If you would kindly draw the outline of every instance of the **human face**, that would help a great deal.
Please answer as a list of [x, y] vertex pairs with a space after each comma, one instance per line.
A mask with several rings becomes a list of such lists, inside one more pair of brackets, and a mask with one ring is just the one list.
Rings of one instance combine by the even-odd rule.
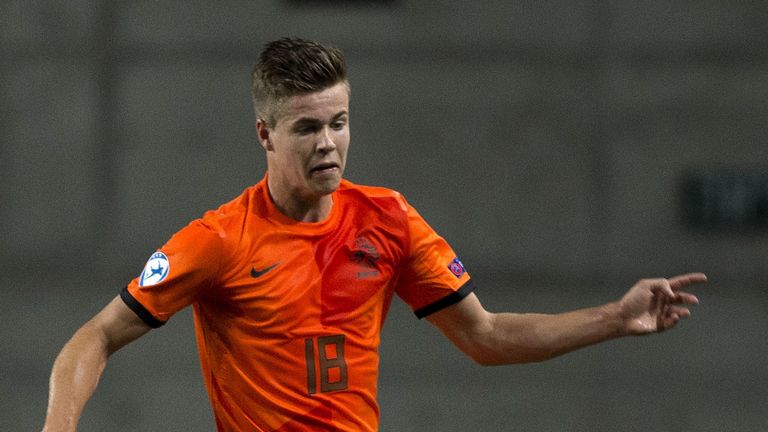
[[280, 116], [273, 128], [269, 128], [261, 119], [256, 122], [260, 141], [267, 153], [270, 190], [276, 200], [297, 200], [308, 201], [317, 200], [335, 191], [339, 185], [343, 175], [350, 138], [349, 131], [349, 95], [346, 83], [343, 82], [317, 92], [292, 96], [283, 102]]

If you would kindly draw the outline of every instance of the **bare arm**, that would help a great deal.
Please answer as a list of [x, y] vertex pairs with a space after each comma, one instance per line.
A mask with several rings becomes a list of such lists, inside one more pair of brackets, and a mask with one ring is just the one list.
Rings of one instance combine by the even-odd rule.
[[80, 328], [66, 344], [55, 360], [51, 374], [48, 407], [44, 432], [75, 431], [84, 407], [94, 392], [110, 355], [125, 345], [147, 333], [151, 328], [126, 306], [118, 296], [94, 317]]
[[672, 327], [681, 319], [691, 315], [687, 305], [698, 304], [698, 298], [680, 289], [693, 284], [706, 282], [706, 276], [699, 272], [666, 279], [653, 279], [641, 280], [630, 289], [620, 301], [600, 306], [553, 315], [541, 314], [489, 313], [483, 308], [476, 296], [472, 294], [457, 304], [440, 311], [428, 317], [456, 346], [480, 364], [491, 365], [533, 362], [546, 360], [589, 345], [627, 335], [637, 335], [659, 332]]

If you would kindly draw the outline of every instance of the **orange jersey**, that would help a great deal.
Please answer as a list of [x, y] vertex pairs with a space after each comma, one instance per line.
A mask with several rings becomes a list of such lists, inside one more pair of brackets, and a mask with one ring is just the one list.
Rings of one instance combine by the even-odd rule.
[[272, 203], [265, 178], [237, 198], [184, 227], [151, 257], [142, 273], [120, 293], [126, 304], [151, 326], [160, 326], [176, 312], [192, 303], [202, 370], [219, 431], [377, 431], [379, 414], [376, 396], [380, 332], [394, 292], [422, 317], [459, 301], [472, 291], [471, 279], [450, 247], [397, 192], [382, 188], [359, 186], [344, 180], [333, 196], [333, 207], [328, 219], [318, 223], [297, 222], [283, 215]]

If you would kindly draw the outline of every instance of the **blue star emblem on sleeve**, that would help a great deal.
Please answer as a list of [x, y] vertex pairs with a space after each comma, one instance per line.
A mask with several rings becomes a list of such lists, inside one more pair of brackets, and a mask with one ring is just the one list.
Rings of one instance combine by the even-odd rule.
[[151, 286], [160, 283], [168, 276], [170, 269], [170, 264], [167, 256], [163, 253], [158, 251], [152, 255], [146, 264], [139, 279], [139, 286], [143, 287], [146, 286]]

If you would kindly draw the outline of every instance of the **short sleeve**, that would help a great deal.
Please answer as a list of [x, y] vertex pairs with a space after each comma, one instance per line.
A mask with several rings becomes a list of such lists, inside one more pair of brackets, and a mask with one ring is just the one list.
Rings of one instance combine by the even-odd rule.
[[413, 309], [418, 318], [422, 318], [460, 301], [473, 291], [474, 287], [469, 275], [457, 255], [445, 240], [434, 231], [412, 206], [407, 205], [407, 213], [409, 240], [409, 255], [397, 284], [396, 289], [397, 294]]
[[222, 247], [222, 239], [218, 231], [202, 220], [196, 220], [178, 232], [161, 248], [151, 255], [140, 275], [131, 281], [121, 293], [121, 298], [136, 314], [152, 327], [157, 327], [163, 324], [175, 313], [194, 302], [202, 292], [210, 285], [217, 275], [221, 261]]

